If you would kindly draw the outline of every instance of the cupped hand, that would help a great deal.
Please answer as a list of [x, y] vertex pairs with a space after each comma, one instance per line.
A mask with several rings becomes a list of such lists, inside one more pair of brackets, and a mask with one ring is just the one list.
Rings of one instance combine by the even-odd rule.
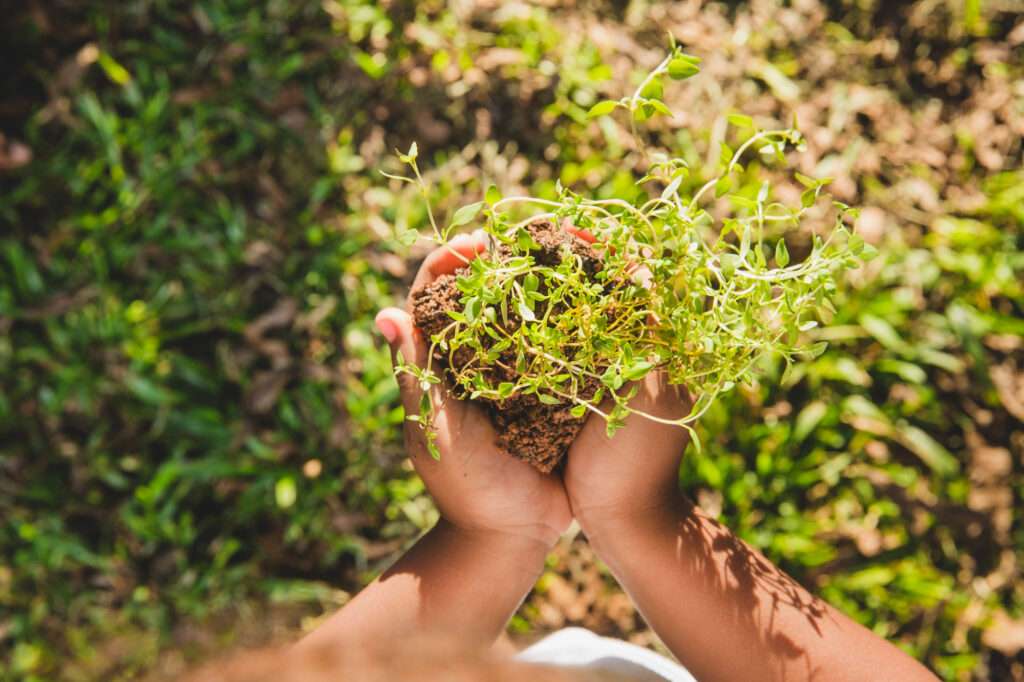
[[[630, 414], [622, 427], [610, 439], [606, 434], [606, 421], [598, 415], [592, 414], [569, 450], [564, 480], [573, 512], [585, 532], [591, 535], [602, 531], [607, 526], [628, 526], [648, 515], [677, 506], [681, 501], [678, 485], [678, 472], [681, 458], [689, 440], [687, 431], [682, 427], [653, 421], [639, 414]], [[684, 387], [670, 385], [662, 372], [654, 371], [640, 381], [638, 394], [629, 402], [630, 407], [663, 419], [679, 419], [688, 415], [693, 401]], [[610, 400], [602, 408], [611, 408]]]
[[[678, 471], [681, 458], [689, 440], [687, 431], [680, 426], [663, 424], [637, 414], [630, 414], [612, 439], [606, 436], [606, 421], [599, 415], [592, 413], [582, 431], [570, 447], [564, 480], [574, 515], [585, 532], [592, 535], [601, 524], [618, 522], [631, 523], [638, 516], [679, 503]], [[694, 402], [686, 387], [669, 385], [663, 372], [652, 372], [639, 382], [639, 391], [629, 404], [632, 408], [659, 418], [675, 420], [688, 416]], [[636, 281], [645, 287], [650, 285], [651, 273], [641, 264], [631, 272]], [[589, 243], [596, 243], [595, 236], [566, 222], [562, 228]], [[606, 414], [614, 405], [609, 398], [601, 407]]]
[[[443, 518], [459, 529], [474, 532], [496, 532], [528, 538], [552, 545], [572, 520], [571, 510], [561, 477], [541, 473], [528, 464], [511, 456], [496, 446], [496, 434], [489, 419], [478, 406], [455, 398], [444, 384], [431, 388], [435, 411], [434, 426], [440, 458], [436, 460], [429, 453], [424, 431], [419, 424], [406, 421], [404, 425], [405, 442], [410, 459], [434, 500]], [[398, 351], [406, 361], [424, 367], [428, 358], [428, 342], [414, 325], [409, 312], [388, 307], [377, 315], [376, 324], [391, 346], [393, 362]], [[486, 248], [485, 236], [461, 235], [429, 255], [421, 266], [413, 285], [413, 291], [458, 268]], [[402, 402], [407, 414], [418, 414], [422, 391], [416, 379], [405, 372], [397, 375]]]

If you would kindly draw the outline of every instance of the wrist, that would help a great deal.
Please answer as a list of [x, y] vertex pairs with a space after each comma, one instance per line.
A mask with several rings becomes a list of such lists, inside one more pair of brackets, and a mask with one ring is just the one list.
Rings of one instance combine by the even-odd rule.
[[[442, 521], [453, 529], [471, 539], [478, 541], [484, 539], [495, 542], [504, 542], [512, 546], [527, 546], [535, 543], [543, 547], [545, 552], [554, 547], [564, 530], [544, 521], [548, 515], [526, 513], [501, 515], [493, 512], [481, 513], [460, 507], [451, 508], [446, 505], [438, 504]], [[567, 499], [565, 503], [566, 528], [572, 519]], [[529, 513], [535, 510], [523, 510]]]
[[574, 511], [581, 528], [590, 543], [600, 552], [602, 548], [610, 550], [633, 541], [673, 534], [684, 519], [693, 512], [694, 504], [679, 492], [651, 499], [642, 503], [635, 503], [625, 506], [597, 505]]
[[469, 546], [477, 551], [506, 560], [513, 558], [521, 559], [524, 565], [536, 564], [541, 568], [548, 553], [557, 540], [557, 534], [553, 538], [542, 528], [534, 528], [529, 526], [509, 528], [487, 528], [456, 522], [442, 516], [432, 531]]

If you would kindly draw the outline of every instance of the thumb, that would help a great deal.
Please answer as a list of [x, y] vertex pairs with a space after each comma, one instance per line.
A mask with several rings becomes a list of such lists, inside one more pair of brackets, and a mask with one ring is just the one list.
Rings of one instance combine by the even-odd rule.
[[[428, 351], [420, 333], [414, 326], [412, 318], [406, 311], [393, 307], [380, 310], [375, 319], [375, 325], [388, 342], [391, 352], [393, 366], [397, 368], [400, 362], [399, 355], [405, 364], [412, 364], [422, 368], [426, 366], [427, 355]], [[407, 372], [396, 373], [402, 401], [408, 415], [418, 413], [422, 391], [415, 377]]]

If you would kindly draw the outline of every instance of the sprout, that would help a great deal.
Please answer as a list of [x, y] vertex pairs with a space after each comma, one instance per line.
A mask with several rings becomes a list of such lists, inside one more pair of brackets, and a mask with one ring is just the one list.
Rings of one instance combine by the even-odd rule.
[[[495, 187], [488, 188], [484, 201], [461, 207], [442, 230], [427, 206], [434, 242], [444, 245], [456, 228], [481, 220], [493, 244], [491, 255], [473, 260], [457, 276], [463, 310], [450, 312], [451, 324], [431, 338], [431, 360], [439, 351], [447, 357], [449, 378], [466, 397], [501, 400], [515, 394], [534, 394], [544, 404], [564, 404], [574, 415], [599, 414], [612, 434], [630, 413], [687, 428], [697, 441], [692, 426], [722, 392], [750, 379], [764, 356], [780, 356], [788, 367], [797, 357], [813, 357], [824, 351], [824, 342], [807, 342], [805, 332], [817, 325], [820, 311], [830, 309], [838, 272], [870, 256], [870, 248], [844, 227], [844, 216], [854, 210], [835, 201], [835, 228], [824, 238], [813, 234], [810, 253], [798, 260], [792, 258], [782, 233], [800, 225], [806, 213], [816, 206], [829, 180], [794, 176], [805, 187], [798, 207], [775, 201], [770, 182], [764, 182], [754, 197], [732, 192], [745, 160], [755, 152], [784, 162], [786, 148], [803, 148], [803, 138], [797, 129], [757, 130], [749, 116], [732, 112], [727, 120], [749, 135], [735, 150], [723, 144], [719, 172], [689, 196], [680, 191], [690, 170], [683, 159], [661, 155], [652, 160], [631, 196], [596, 199], [560, 187], [555, 201], [526, 196], [502, 197]], [[675, 47], [628, 98], [599, 101], [589, 111], [591, 117], [613, 115], [623, 109], [635, 134], [637, 123], [671, 112], [662, 100], [662, 77], [689, 78], [699, 71], [699, 60]], [[602, 261], [596, 273], [567, 249], [558, 263], [538, 262], [535, 242], [528, 227], [540, 219], [568, 225], [591, 234]], [[691, 413], [673, 421], [644, 413], [629, 405], [634, 383], [653, 371], [664, 371], [672, 384], [684, 385], [696, 396]], [[486, 369], [510, 352], [516, 359], [516, 381], [492, 384]], [[429, 191], [418, 169], [415, 146], [400, 157], [414, 174], [400, 179], [417, 185], [425, 199]], [[396, 371], [414, 374], [425, 387], [441, 381], [436, 369], [401, 363]], [[726, 216], [711, 215], [705, 204], [723, 196], [732, 207]], [[433, 409], [428, 396], [414, 419], [429, 431]], [[525, 205], [538, 211], [526, 221], [513, 221]], [[454, 363], [456, 352], [470, 350], [471, 360]]]

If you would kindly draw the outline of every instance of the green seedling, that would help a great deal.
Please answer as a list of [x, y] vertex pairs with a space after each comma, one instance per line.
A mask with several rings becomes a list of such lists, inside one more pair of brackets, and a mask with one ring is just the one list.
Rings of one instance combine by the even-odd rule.
[[[751, 379], [764, 356], [780, 356], [788, 368], [799, 357], [815, 357], [824, 351], [826, 343], [809, 341], [806, 333], [820, 323], [822, 311], [831, 311], [838, 271], [859, 265], [874, 250], [843, 225], [854, 209], [834, 201], [834, 225], [827, 235], [811, 234], [809, 252], [797, 262], [790, 256], [784, 233], [797, 229], [822, 197], [827, 181], [794, 174], [805, 190], [797, 207], [774, 200], [771, 182], [763, 182], [754, 196], [735, 189], [746, 159], [756, 154], [785, 164], [787, 149], [800, 149], [805, 142], [797, 129], [756, 130], [750, 117], [733, 113], [728, 119], [744, 139], [735, 150], [724, 144], [716, 174], [688, 195], [680, 189], [692, 170], [680, 156], [643, 150], [646, 171], [630, 197], [592, 198], [560, 186], [556, 201], [527, 196], [503, 197], [492, 185], [482, 201], [461, 207], [442, 229], [428, 206], [432, 240], [443, 246], [460, 227], [481, 224], [495, 246], [504, 245], [505, 258], [480, 257], [467, 264], [457, 279], [463, 310], [450, 312], [451, 324], [430, 339], [432, 357], [471, 348], [473, 360], [460, 366], [450, 363], [450, 380], [469, 398], [505, 399], [516, 394], [534, 394], [545, 404], [563, 404], [577, 416], [593, 413], [605, 419], [612, 435], [630, 413], [688, 429], [699, 447], [693, 425], [721, 393]], [[625, 114], [638, 141], [637, 125], [672, 112], [661, 98], [664, 79], [687, 79], [698, 73], [700, 60], [674, 47], [629, 98], [600, 101], [590, 109], [590, 117]], [[580, 258], [568, 252], [555, 266], [536, 262], [537, 245], [523, 226], [541, 217], [588, 232], [602, 257], [600, 271], [588, 275]], [[670, 421], [630, 406], [638, 381], [654, 371], [665, 372], [670, 383], [686, 386], [695, 397], [691, 413]], [[430, 388], [443, 382], [436, 367], [401, 363], [396, 371], [414, 375], [425, 389], [420, 413], [408, 416], [432, 434], [433, 403]], [[515, 351], [517, 381], [492, 385], [483, 370], [509, 350]], [[417, 164], [416, 144], [399, 157], [412, 171], [411, 177], [388, 176], [417, 186], [425, 201], [430, 193]], [[524, 206], [536, 212], [521, 220]]]

